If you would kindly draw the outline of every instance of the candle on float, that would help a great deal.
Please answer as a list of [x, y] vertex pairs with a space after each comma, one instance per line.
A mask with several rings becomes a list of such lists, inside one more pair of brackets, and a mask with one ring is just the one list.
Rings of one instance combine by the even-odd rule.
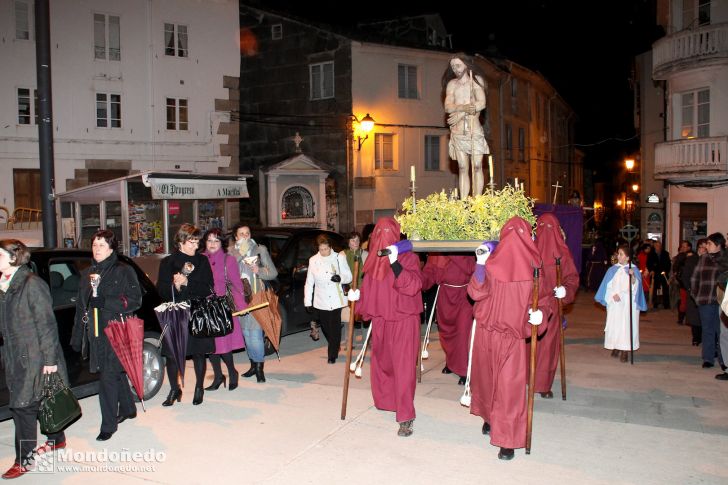
[[489, 176], [491, 181], [493, 180], [493, 166], [492, 155], [488, 155], [489, 172]]
[[515, 181], [514, 186], [517, 190], [519, 186], [519, 182], [518, 177], [515, 177]]
[[410, 179], [412, 183], [416, 182], [415, 181], [415, 168], [413, 164], [411, 167]]
[[524, 191], [524, 185], [522, 181], [520, 184], [520, 187], [521, 191]]

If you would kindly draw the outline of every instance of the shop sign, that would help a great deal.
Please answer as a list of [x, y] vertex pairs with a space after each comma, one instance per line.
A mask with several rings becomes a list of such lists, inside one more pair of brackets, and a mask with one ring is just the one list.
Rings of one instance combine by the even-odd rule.
[[145, 185], [151, 187], [152, 199], [215, 199], [238, 198], [248, 198], [249, 196], [245, 180], [185, 179], [176, 179], [152, 178], [150, 177], [145, 179]]

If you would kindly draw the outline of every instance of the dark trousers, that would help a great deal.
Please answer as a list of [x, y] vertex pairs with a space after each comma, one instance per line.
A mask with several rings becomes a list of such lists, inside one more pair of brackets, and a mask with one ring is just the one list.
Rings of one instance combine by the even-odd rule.
[[[661, 274], [656, 274], [654, 280], [654, 287], [652, 306], [656, 309], [661, 303], [665, 309], [670, 309], [669, 286], [667, 280], [665, 276]], [[662, 295], [658, 295], [659, 292]]]
[[[194, 387], [203, 388], [205, 374], [206, 372], [206, 354], [193, 354], [192, 357], [196, 382]], [[174, 358], [168, 357], [166, 360], [166, 367], [168, 379], [172, 390], [178, 390], [180, 387], [178, 377], [179, 370]]]
[[341, 339], [341, 308], [328, 311], [330, 310], [318, 310], [319, 318], [319, 322], [321, 326], [328, 343], [328, 359], [336, 359], [338, 356]]
[[[26, 407], [9, 409], [15, 426], [15, 451], [16, 455], [15, 462], [24, 465], [28, 463], [25, 460], [30, 457], [37, 444], [37, 421], [40, 402], [35, 402]], [[57, 443], [65, 442], [65, 435], [63, 431], [47, 435], [47, 440]]]
[[136, 413], [136, 408], [126, 375], [121, 371], [102, 370], [100, 374], [99, 385], [99, 401], [102, 418], [100, 432], [115, 433], [118, 427], [118, 416], [128, 416]]
[[237, 378], [237, 372], [234, 366], [234, 362], [232, 352], [230, 352], [223, 354], [210, 354], [209, 359], [213, 369], [215, 380], [221, 380], [223, 377], [221, 361], [225, 362], [232, 383], [237, 381], [231, 377], [235, 375]]

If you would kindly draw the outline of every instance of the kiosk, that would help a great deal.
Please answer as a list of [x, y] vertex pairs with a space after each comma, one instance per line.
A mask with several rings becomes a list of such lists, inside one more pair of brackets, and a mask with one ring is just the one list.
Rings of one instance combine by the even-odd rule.
[[183, 223], [193, 223], [204, 230], [215, 227], [228, 231], [236, 199], [249, 197], [246, 181], [252, 175], [234, 174], [211, 174], [170, 171], [166, 172], [145, 171], [134, 174], [57, 194], [55, 199], [58, 222], [58, 242], [65, 247], [91, 248], [90, 238], [97, 230], [106, 229], [113, 231], [119, 242], [119, 252], [131, 257], [158, 256], [168, 254], [173, 246], [174, 235]]

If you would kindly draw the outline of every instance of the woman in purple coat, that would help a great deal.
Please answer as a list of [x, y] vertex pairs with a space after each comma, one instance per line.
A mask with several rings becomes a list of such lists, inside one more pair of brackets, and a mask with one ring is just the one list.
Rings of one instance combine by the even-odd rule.
[[[231, 287], [235, 306], [233, 312], [244, 309], [247, 305], [244, 300], [242, 283], [238, 271], [238, 266], [236, 258], [227, 254], [225, 241], [221, 230], [216, 227], [207, 231], [203, 237], [204, 249], [203, 254], [208, 258], [213, 274], [214, 288], [216, 295], [221, 296], [226, 295], [226, 280]], [[244, 340], [238, 317], [233, 317], [233, 332], [225, 336], [215, 338], [215, 352], [209, 356], [214, 372], [214, 379], [211, 385], [204, 389], [208, 391], [217, 390], [221, 384], [225, 387], [226, 379], [222, 372], [221, 359], [226, 364], [230, 381], [228, 390], [233, 390], [238, 387], [238, 373], [234, 366], [232, 352], [245, 347]]]

